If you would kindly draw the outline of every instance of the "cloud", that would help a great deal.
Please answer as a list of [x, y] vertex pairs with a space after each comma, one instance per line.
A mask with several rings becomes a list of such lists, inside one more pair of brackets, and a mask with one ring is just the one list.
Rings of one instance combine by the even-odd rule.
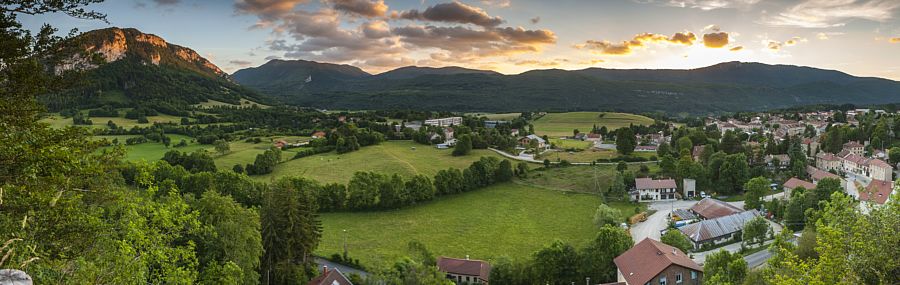
[[178, 0], [152, 0], [159, 6], [172, 5], [176, 5], [180, 3], [182, 1]]
[[900, 43], [900, 37], [893, 37], [888, 40], [890, 44], [891, 43]]
[[768, 41], [764, 41], [764, 44], [768, 50], [776, 51], [780, 50], [783, 46], [782, 42], [769, 40]]
[[729, 37], [728, 33], [724, 32], [716, 32], [703, 35], [703, 42], [706, 47], [713, 48], [721, 48], [725, 46], [729, 43]]
[[389, 7], [381, 0], [372, 1], [366, 0], [328, 0], [332, 4], [332, 8], [336, 10], [352, 14], [370, 18], [379, 17], [384, 17]]
[[743, 46], [737, 46], [730, 48], [729, 51], [735, 51], [733, 52], [739, 51], [743, 49]]
[[784, 42], [785, 45], [788, 46], [793, 46], [798, 44], [802, 42], [807, 42], [807, 39], [799, 37], [794, 37]]
[[532, 24], [536, 24], [540, 22], [541, 18], [539, 16], [537, 17], [531, 18], [530, 21]]
[[310, 0], [236, 0], [234, 5], [236, 12], [244, 14], [251, 14], [256, 15], [265, 20], [271, 20], [288, 13], [294, 9], [297, 4], [306, 3]]
[[774, 16], [764, 17], [760, 22], [773, 26], [790, 26], [808, 28], [823, 28], [845, 26], [851, 19], [861, 19], [879, 22], [885, 22], [893, 18], [894, 10], [900, 7], [900, 1], [894, 0], [805, 0], [800, 3], [788, 8]]
[[480, 2], [485, 5], [499, 7], [506, 8], [504, 7], [509, 7], [511, 4], [511, 0], [481, 0]]
[[670, 37], [661, 34], [643, 33], [635, 35], [631, 40], [623, 41], [619, 43], [615, 43], [604, 40], [599, 41], [595, 40], [589, 40], [582, 44], [575, 45], [575, 49], [581, 49], [590, 50], [599, 54], [616, 55], [626, 55], [631, 54], [634, 48], [640, 48], [645, 46], [650, 43], [664, 43], [691, 46], [696, 39], [696, 35], [691, 32], [679, 32]]
[[384, 21], [380, 21], [367, 22], [362, 24], [361, 27], [363, 33], [367, 38], [371, 38], [373, 39], [391, 37], [390, 27], [388, 23]]
[[269, 61], [274, 60], [279, 60], [283, 57], [277, 56], [276, 56], [272, 55], [274, 56], [269, 56], [265, 57], [265, 60]]
[[513, 64], [519, 66], [530, 66], [549, 67], [553, 67], [561, 65], [563, 63], [567, 63], [570, 61], [567, 59], [557, 58], [559, 59], [547, 60], [523, 60], [514, 62]]
[[406, 26], [392, 29], [392, 33], [400, 38], [402, 42], [421, 48], [435, 48], [449, 51], [452, 58], [463, 58], [506, 55], [540, 51], [542, 46], [556, 42], [556, 35], [550, 30], [526, 30], [522, 28], [505, 28], [478, 30], [460, 26], [452, 27], [424, 26]]
[[711, 10], [729, 8], [747, 8], [761, 1], [759, 0], [639, 0], [634, 0], [639, 3], [657, 3], [665, 6], [687, 8], [692, 8], [704, 10], [706, 11]]
[[841, 32], [819, 32], [821, 33], [817, 33], [816, 37], [820, 40], [827, 40], [834, 36], [839, 36], [845, 34]]
[[232, 60], [228, 62], [230, 64], [241, 67], [246, 67], [252, 65], [252, 62], [244, 60]]
[[485, 27], [495, 27], [505, 22], [501, 17], [492, 17], [480, 8], [468, 5], [458, 2], [450, 2], [448, 3], [442, 3], [426, 8], [423, 13], [415, 9], [400, 13], [398, 17], [404, 19], [425, 21], [444, 22], [467, 24], [472, 24]]

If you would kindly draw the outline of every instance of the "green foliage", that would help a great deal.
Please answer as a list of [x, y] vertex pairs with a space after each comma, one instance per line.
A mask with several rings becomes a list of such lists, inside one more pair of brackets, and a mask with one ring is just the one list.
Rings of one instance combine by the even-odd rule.
[[605, 204], [601, 204], [597, 209], [594, 214], [593, 218], [594, 224], [601, 228], [605, 226], [618, 226], [624, 219], [620, 211], [609, 206]]
[[768, 222], [762, 217], [758, 216], [748, 221], [744, 226], [742, 234], [742, 241], [748, 244], [759, 243], [761, 246], [766, 239], [766, 236], [770, 229]]
[[619, 128], [616, 132], [616, 148], [619, 153], [623, 155], [628, 155], [632, 153], [637, 145], [636, 139], [634, 133], [630, 128], [625, 127]]
[[264, 194], [260, 214], [262, 230], [262, 240], [265, 250], [261, 260], [260, 270], [264, 276], [274, 284], [294, 284], [307, 280], [313, 265], [312, 254], [320, 241], [322, 229], [316, 212], [317, 208], [315, 194], [321, 186], [312, 181], [300, 178], [282, 178], [275, 182]]
[[472, 149], [472, 139], [471, 135], [465, 134], [459, 136], [453, 151], [453, 156], [462, 156], [468, 154]]
[[192, 173], [205, 172], [215, 172], [216, 168], [215, 164], [211, 156], [210, 156], [204, 151], [197, 151], [189, 154], [181, 152], [177, 150], [173, 150], [166, 152], [162, 160], [174, 166], [176, 165], [181, 166]]
[[580, 262], [579, 271], [582, 277], [590, 277], [592, 282], [614, 282], [616, 279], [616, 267], [612, 260], [616, 257], [620, 255], [629, 249], [633, 246], [633, 241], [629, 235], [622, 229], [618, 227], [606, 226], [599, 230], [594, 240], [587, 245], [580, 253]]
[[745, 197], [745, 201], [744, 208], [748, 210], [753, 209], [759, 209], [762, 204], [761, 200], [769, 191], [769, 180], [764, 177], [758, 177], [751, 179], [744, 184]]
[[727, 155], [721, 166], [719, 173], [718, 180], [719, 194], [723, 194], [728, 195], [740, 193], [742, 187], [747, 181], [749, 178], [749, 167], [746, 156], [742, 153]]
[[741, 284], [748, 272], [747, 263], [741, 254], [737, 253], [733, 254], [724, 250], [720, 250], [707, 256], [704, 266], [704, 278], [706, 278], [706, 283], [711, 284]]
[[[259, 264], [263, 251], [260, 232], [260, 220], [256, 210], [244, 208], [229, 196], [224, 196], [214, 191], [208, 191], [203, 193], [201, 198], [191, 203], [192, 208], [199, 212], [199, 220], [202, 226], [196, 239], [197, 249], [197, 256], [200, 264], [211, 264], [202, 270], [201, 276], [209, 276], [215, 280], [222, 281], [220, 276], [229, 276], [224, 273], [235, 273], [231, 276], [239, 277], [234, 284], [259, 284], [259, 275], [256, 270]], [[234, 265], [238, 268], [230, 268]]]
[[221, 155], [223, 155], [229, 152], [230, 150], [230, 145], [227, 141], [223, 140], [215, 140], [213, 144], [215, 148], [216, 152], [217, 152]]
[[253, 164], [249, 164], [244, 168], [248, 175], [254, 175], [267, 174], [272, 172], [275, 168], [281, 161], [281, 149], [273, 147], [260, 154], [258, 154]]
[[682, 233], [678, 230], [670, 230], [661, 236], [660, 241], [666, 244], [677, 248], [686, 253], [693, 249], [693, 245], [691, 241]]

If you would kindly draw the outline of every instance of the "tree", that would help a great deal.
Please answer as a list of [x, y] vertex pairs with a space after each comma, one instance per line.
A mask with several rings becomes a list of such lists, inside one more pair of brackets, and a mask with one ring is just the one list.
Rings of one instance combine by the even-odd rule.
[[742, 152], [737, 154], [733, 154], [726, 156], [725, 160], [721, 167], [719, 175], [718, 184], [720, 188], [720, 194], [735, 194], [741, 191], [742, 186], [747, 182], [749, 174], [749, 166], [746, 157]]
[[894, 147], [889, 150], [889, 155], [888, 155], [890, 163], [893, 165], [900, 163], [900, 147]]
[[816, 196], [816, 205], [820, 201], [826, 201], [835, 193], [843, 193], [844, 191], [841, 185], [841, 180], [837, 178], [822, 178], [817, 184], [814, 192]]
[[689, 153], [691, 152], [693, 147], [693, 143], [690, 138], [685, 136], [678, 139], [677, 142], [678, 149], [677, 149], [679, 153], [686, 151]]
[[814, 227], [806, 227], [802, 232], [797, 242], [797, 246], [794, 252], [799, 258], [804, 259], [813, 259], [818, 258], [818, 254], [815, 248], [817, 245], [816, 232]]
[[610, 186], [608, 193], [606, 193], [606, 198], [610, 200], [625, 200], [627, 193], [627, 187], [625, 181], [625, 174], [621, 173], [617, 173]]
[[528, 176], [529, 168], [526, 162], [518, 162], [516, 166], [516, 176], [523, 178], [527, 178]]
[[758, 177], [751, 179], [744, 184], [745, 198], [745, 203], [744, 208], [748, 210], [753, 209], [759, 209], [762, 204], [762, 197], [766, 196], [766, 194], [769, 190], [769, 181], [764, 177]]
[[672, 246], [679, 249], [683, 252], [686, 253], [692, 249], [693, 245], [688, 237], [686, 236], [678, 230], [669, 230], [664, 234], [662, 235], [660, 241], [665, 244]]
[[620, 211], [609, 206], [605, 204], [600, 204], [594, 214], [593, 218], [594, 224], [599, 227], [610, 226], [618, 226], [623, 219], [622, 215]]
[[580, 253], [580, 261], [579, 265], [580, 279], [575, 281], [579, 281], [578, 284], [586, 277], [590, 277], [592, 282], [603, 283], [616, 281], [616, 266], [613, 261], [614, 258], [622, 254], [633, 246], [633, 240], [621, 227], [605, 226], [599, 230], [595, 239], [588, 244]]
[[733, 254], [725, 250], [720, 250], [707, 256], [704, 266], [704, 276], [708, 284], [741, 284], [748, 271], [747, 264], [742, 255], [738, 253]]
[[543, 163], [544, 167], [545, 168], [549, 168], [551, 164], [550, 160], [548, 159], [544, 159]]
[[626, 162], [623, 161], [619, 161], [616, 168], [618, 172], [622, 172], [626, 170], [627, 170], [628, 166]]
[[472, 149], [472, 139], [471, 135], [465, 134], [459, 136], [452, 154], [455, 156], [460, 156], [467, 155]]
[[301, 178], [289, 178], [285, 177], [276, 181], [264, 195], [260, 215], [262, 223], [262, 239], [265, 250], [260, 269], [262, 276], [274, 284], [294, 284], [307, 280], [309, 272], [313, 265], [312, 254], [320, 240], [322, 231], [319, 219], [316, 213], [318, 208], [314, 194], [319, 187], [315, 182]]
[[670, 154], [666, 154], [661, 158], [660, 165], [660, 171], [662, 175], [674, 178], [677, 172], [677, 168], [675, 160]]
[[770, 227], [767, 221], [761, 216], [757, 216], [749, 221], [744, 225], [742, 236], [742, 241], [747, 244], [751, 244], [755, 242], [762, 245], [766, 238], [766, 234], [770, 231]]
[[260, 221], [259, 216], [255, 210], [244, 208], [228, 196], [224, 196], [214, 191], [207, 191], [202, 194], [202, 198], [192, 203], [192, 208], [197, 210], [202, 227], [197, 240], [197, 255], [200, 264], [211, 264], [212, 268], [208, 267], [202, 270], [207, 273], [211, 271], [222, 271], [218, 267], [222, 264], [231, 264], [236, 265], [242, 279], [240, 284], [257, 284], [259, 276], [256, 270], [263, 252], [260, 230]]
[[619, 153], [623, 155], [627, 155], [631, 154], [634, 150], [636, 146], [636, 139], [634, 133], [629, 127], [623, 127], [616, 130], [616, 148]]
[[578, 263], [578, 254], [575, 248], [558, 240], [550, 245], [540, 250], [534, 254], [533, 269], [535, 273], [536, 280], [543, 284], [547, 283], [558, 284], [568, 284], [571, 282], [580, 280], [582, 277], [578, 275], [577, 265]]
[[216, 140], [213, 144], [215, 148], [216, 152], [217, 152], [221, 155], [223, 155], [229, 152], [230, 150], [230, 145], [227, 141], [223, 140]]
[[506, 182], [511, 180], [514, 175], [511, 162], [505, 159], [500, 162], [495, 174], [495, 182]]

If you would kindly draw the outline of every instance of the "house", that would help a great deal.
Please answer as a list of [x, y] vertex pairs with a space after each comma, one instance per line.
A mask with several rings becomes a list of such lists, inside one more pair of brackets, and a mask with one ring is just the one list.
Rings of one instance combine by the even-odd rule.
[[646, 146], [636, 146], [634, 151], [643, 152], [656, 152], [658, 147], [654, 145], [648, 145]]
[[327, 134], [323, 131], [317, 131], [313, 133], [311, 137], [312, 138], [314, 139], [325, 138]]
[[816, 167], [823, 170], [828, 171], [834, 170], [836, 171], [841, 169], [841, 161], [838, 157], [831, 153], [822, 152], [816, 155]]
[[884, 205], [890, 198], [892, 194], [893, 190], [893, 183], [889, 181], [885, 181], [873, 180], [863, 191], [859, 191], [859, 199], [860, 201], [868, 203], [869, 206]]
[[507, 124], [510, 122], [506, 121], [488, 120], [489, 121], [484, 121], [484, 127], [487, 128], [495, 128], [500, 125], [503, 124]]
[[795, 177], [790, 178], [790, 179], [783, 183], [784, 195], [783, 197], [786, 199], [790, 198], [793, 190], [797, 188], [802, 187], [808, 190], [814, 189], [817, 187], [814, 183], [802, 180]]
[[807, 166], [806, 171], [809, 176], [814, 184], [818, 184], [819, 181], [825, 178], [832, 178], [836, 179], [841, 180], [841, 177], [837, 175], [817, 168], [812, 166]]
[[693, 244], [695, 249], [700, 249], [703, 245], [710, 244], [714, 245], [724, 243], [741, 236], [743, 227], [747, 222], [755, 217], [760, 216], [760, 213], [754, 209], [752, 210], [712, 219], [708, 219], [679, 228], [679, 230], [689, 238]]
[[808, 138], [804, 138], [800, 146], [803, 153], [810, 155], [815, 154], [818, 152], [818, 148], [819, 146], [818, 142], [812, 139]]
[[681, 250], [654, 240], [646, 238], [615, 258], [614, 262], [617, 268], [617, 281], [629, 285], [660, 284], [695, 285], [703, 284], [703, 268], [691, 259]]
[[514, 137], [517, 137], [519, 134], [519, 130], [517, 129], [511, 129], [510, 131], [510, 135]]
[[489, 263], [479, 260], [471, 260], [466, 257], [466, 259], [458, 259], [440, 256], [437, 260], [437, 266], [439, 271], [445, 273], [447, 278], [458, 284], [489, 284], [489, 278], [491, 267]]
[[703, 219], [713, 219], [743, 212], [743, 210], [726, 202], [711, 198], [704, 198], [689, 209]]
[[282, 140], [278, 140], [273, 143], [274, 148], [275, 147], [281, 149], [287, 145], [289, 144], [286, 141]]
[[443, 127], [457, 125], [461, 125], [462, 123], [462, 117], [449, 117], [445, 118], [431, 119], [425, 120], [424, 125]]
[[337, 268], [331, 269], [324, 265], [323, 269], [322, 274], [311, 280], [306, 284], [311, 285], [352, 285], [348, 278], [341, 273]]
[[530, 145], [531, 141], [537, 141], [538, 147], [540, 149], [549, 149], [549, 144], [547, 144], [546, 140], [536, 135], [532, 134], [527, 136], [520, 139], [519, 138], [519, 143], [524, 146], [527, 147]]
[[696, 179], [685, 178], [684, 177], [682, 186], [683, 190], [683, 197], [687, 198], [691, 198], [697, 195], [696, 188]]
[[[779, 154], [777, 155], [765, 155], [764, 159], [767, 165], [770, 167], [786, 168], [790, 166], [790, 162], [791, 162], [790, 156], [786, 154]], [[775, 165], [776, 159], [778, 163], [778, 165]]]
[[587, 135], [584, 133], [578, 133], [574, 135], [573, 139], [578, 140], [584, 141], [586, 139]]
[[857, 141], [851, 141], [844, 144], [843, 145], [843, 150], [847, 150], [854, 154], [858, 155], [859, 156], [863, 156], [864, 154], [864, 145], [862, 144]]
[[638, 202], [661, 201], [670, 201], [676, 199], [675, 195], [677, 186], [674, 179], [667, 179], [655, 180], [651, 178], [636, 178], [635, 181], [636, 189], [635, 198]]
[[600, 134], [590, 133], [588, 135], [587, 133], [587, 138], [584, 140], [596, 142], [598, 141], [602, 141], [602, 137]]
[[445, 127], [444, 130], [445, 138], [449, 140], [454, 138], [454, 129], [451, 127]]

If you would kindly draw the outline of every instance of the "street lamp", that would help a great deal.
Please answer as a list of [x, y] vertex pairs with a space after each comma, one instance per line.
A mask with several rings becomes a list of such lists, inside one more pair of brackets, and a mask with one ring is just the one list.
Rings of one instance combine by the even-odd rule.
[[346, 258], [348, 257], [347, 240], [347, 230], [345, 229], [342, 230], [343, 234], [343, 241], [344, 257]]

